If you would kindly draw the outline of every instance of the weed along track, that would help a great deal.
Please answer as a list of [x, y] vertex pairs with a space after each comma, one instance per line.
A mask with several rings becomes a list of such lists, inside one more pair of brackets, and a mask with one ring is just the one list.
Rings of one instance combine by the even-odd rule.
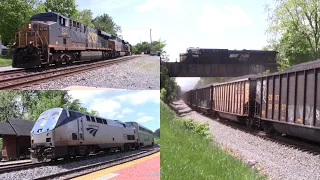
[[264, 179], [263, 176], [244, 164], [236, 158], [226, 153], [215, 143], [210, 143], [211, 137], [205, 132], [209, 127], [206, 125], [189, 121], [183, 117], [180, 118], [176, 116], [167, 105], [161, 102], [161, 138], [165, 140], [162, 141], [161, 164], [162, 171], [161, 178], [166, 180], [175, 179], [181, 179], [181, 177], [187, 177], [187, 179]]
[[[258, 130], [254, 130], [243, 125], [232, 121], [228, 121], [222, 118], [212, 118], [212, 117], [193, 110], [182, 101], [176, 101], [169, 106], [182, 118], [192, 119], [195, 121], [209, 124], [209, 132], [214, 135], [214, 144], [218, 144], [220, 148], [225, 149], [228, 153], [238, 158], [249, 166], [253, 166], [260, 172], [267, 175], [272, 179], [305, 179], [305, 177], [309, 177], [311, 179], [317, 179], [320, 175], [320, 174], [317, 170], [320, 166], [318, 163], [319, 155], [319, 144], [292, 136], [269, 136], [264, 131]], [[226, 167], [222, 169], [226, 172]], [[295, 169], [301, 169], [298, 171]]]

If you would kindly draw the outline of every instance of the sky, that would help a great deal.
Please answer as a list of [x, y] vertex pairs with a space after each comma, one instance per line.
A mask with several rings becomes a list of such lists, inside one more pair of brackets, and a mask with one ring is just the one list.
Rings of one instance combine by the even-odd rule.
[[[265, 34], [268, 24], [264, 4], [272, 4], [273, 0], [219, 0], [203, 0], [199, 1], [189, 0], [127, 0], [123, 1], [109, 0], [76, 0], [79, 9], [91, 9], [95, 16], [106, 13], [113, 17], [114, 21], [122, 27], [122, 37], [133, 45], [141, 41], [146, 41], [150, 42], [150, 29], [152, 29], [152, 40], [156, 40], [160, 39], [165, 40], [167, 45], [165, 49], [169, 55], [170, 61], [174, 61], [179, 60], [179, 54], [185, 52], [188, 47], [214, 48], [233, 49], [243, 50], [241, 49], [260, 49], [267, 44], [267, 37]], [[195, 84], [199, 78], [177, 78], [177, 82], [183, 88]]]
[[114, 120], [119, 120], [123, 122], [134, 121], [140, 123], [146, 127], [154, 131], [160, 127], [160, 94], [159, 90], [145, 90], [141, 91], [135, 90], [70, 90], [68, 93], [75, 99], [80, 99], [82, 106], [92, 110], [98, 111], [100, 117], [106, 118]]

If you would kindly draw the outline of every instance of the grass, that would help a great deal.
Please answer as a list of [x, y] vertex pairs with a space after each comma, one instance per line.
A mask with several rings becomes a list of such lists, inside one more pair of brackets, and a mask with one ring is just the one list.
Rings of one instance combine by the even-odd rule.
[[0, 55], [0, 67], [11, 66], [12, 64], [12, 60], [9, 58], [1, 57]]
[[154, 143], [156, 144], [160, 144], [160, 139], [156, 137], [154, 137]]
[[218, 180], [227, 179], [229, 180], [234, 179], [248, 180], [255, 179], [266, 179], [266, 177], [261, 175], [256, 171], [249, 167], [240, 160], [230, 155], [225, 151], [221, 150], [218, 146], [211, 142], [202, 135], [195, 133], [195, 129], [188, 129], [183, 118], [178, 118], [170, 108], [166, 104], [161, 101], [161, 157], [161, 179], [166, 179], [175, 180], [173, 179], [193, 180], [220, 179]]
[[3, 141], [1, 137], [0, 140], [0, 161], [2, 158], [2, 153], [3, 145]]

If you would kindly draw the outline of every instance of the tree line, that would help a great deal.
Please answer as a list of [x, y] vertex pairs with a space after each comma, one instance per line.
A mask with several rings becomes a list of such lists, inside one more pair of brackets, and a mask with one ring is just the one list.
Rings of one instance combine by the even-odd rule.
[[83, 107], [81, 101], [78, 99], [73, 99], [69, 93], [68, 95], [68, 91], [62, 90], [49, 90], [45, 91], [37, 90], [24, 90], [20, 91], [8, 90], [9, 91], [3, 90], [0, 94], [0, 122], [6, 121], [9, 118], [17, 118], [29, 120], [37, 120], [37, 119], [41, 113], [51, 108], [59, 107], [77, 111], [84, 113], [93, 115], [97, 116], [99, 115], [97, 111], [87, 109], [87, 108]]
[[176, 82], [174, 77], [169, 77], [167, 68], [161, 65], [160, 68], [160, 99], [166, 103], [170, 103], [174, 100], [180, 98], [182, 93], [181, 91], [181, 87]]
[[269, 45], [268, 45], [263, 49], [275, 50], [279, 52], [277, 59], [280, 71], [291, 66], [301, 63], [315, 60], [320, 58], [319, 40], [320, 38], [320, 2], [316, 0], [274, 0], [273, 8], [267, 4], [265, 8], [267, 14], [269, 25], [267, 31]]
[[93, 17], [93, 12], [89, 9], [77, 10], [78, 6], [74, 0], [0, 0], [0, 36], [4, 44], [6, 45], [14, 40], [15, 34], [21, 27], [24, 23], [28, 22], [31, 16], [38, 13], [47, 12], [55, 12], [65, 16], [71, 19], [87, 25], [89, 27], [99, 29], [114, 35], [119, 35], [121, 32], [121, 27], [114, 22], [112, 17], [106, 13], [95, 17]]
[[161, 55], [164, 51], [164, 48], [166, 45], [165, 41], [162, 41], [161, 39], [157, 41], [152, 41], [152, 45], [151, 47], [151, 43], [145, 41], [140, 43], [137, 43], [137, 44], [133, 46], [132, 51], [135, 54], [141, 54], [143, 52], [152, 50], [159, 51]]

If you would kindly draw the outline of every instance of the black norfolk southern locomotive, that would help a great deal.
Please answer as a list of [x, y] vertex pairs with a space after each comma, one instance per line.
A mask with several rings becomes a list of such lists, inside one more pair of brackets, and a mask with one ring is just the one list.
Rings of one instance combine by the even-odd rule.
[[115, 36], [100, 30], [91, 28], [81, 23], [72, 20], [59, 14], [52, 12], [45, 13], [36, 14], [31, 17], [29, 22], [23, 25], [15, 37], [15, 43], [13, 51], [13, 59], [12, 66], [19, 68], [34, 68], [42, 66], [48, 66], [54, 64], [58, 66], [64, 63], [71, 64], [76, 61], [99, 59], [104, 59], [115, 58], [121, 56], [131, 55], [131, 45], [127, 42]]

